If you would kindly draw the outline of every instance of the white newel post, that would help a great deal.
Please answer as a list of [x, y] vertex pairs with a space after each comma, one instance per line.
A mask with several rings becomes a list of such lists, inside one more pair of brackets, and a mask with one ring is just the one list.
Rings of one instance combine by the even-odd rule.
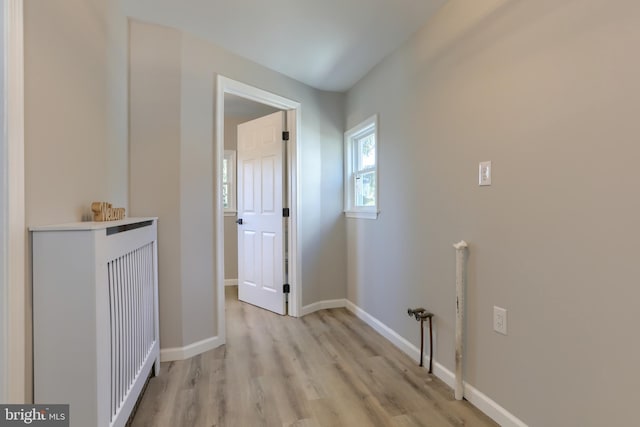
[[455, 376], [456, 380], [455, 387], [455, 400], [462, 400], [464, 395], [463, 382], [463, 336], [464, 314], [464, 303], [465, 281], [466, 276], [464, 259], [466, 250], [468, 246], [464, 240], [453, 245], [456, 250], [456, 320], [455, 349]]

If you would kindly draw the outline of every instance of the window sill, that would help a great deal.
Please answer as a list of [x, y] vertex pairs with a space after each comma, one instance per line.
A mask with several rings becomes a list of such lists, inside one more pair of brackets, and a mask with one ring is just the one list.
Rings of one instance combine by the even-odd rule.
[[347, 218], [364, 219], [375, 220], [377, 219], [380, 212], [378, 211], [345, 211], [345, 217]]
[[236, 216], [237, 215], [237, 211], [225, 211], [224, 214], [225, 218], [226, 217]]

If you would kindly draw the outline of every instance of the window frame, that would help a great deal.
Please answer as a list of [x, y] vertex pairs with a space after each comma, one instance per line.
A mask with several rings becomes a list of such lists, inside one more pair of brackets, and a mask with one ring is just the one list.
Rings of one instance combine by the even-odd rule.
[[224, 207], [224, 199], [223, 202], [223, 210], [225, 216], [235, 216], [237, 213], [237, 200], [236, 196], [237, 192], [236, 185], [237, 178], [236, 173], [236, 150], [226, 150], [225, 148], [224, 153], [223, 162], [227, 160], [227, 179], [225, 182], [225, 177], [222, 173], [222, 186], [228, 185], [229, 207]]
[[[375, 114], [345, 132], [344, 137], [344, 213], [347, 218], [377, 219], [379, 212], [379, 136], [378, 115]], [[374, 172], [375, 180], [375, 204], [372, 206], [357, 206], [355, 198], [356, 174], [363, 172]], [[358, 141], [372, 133], [375, 139], [375, 166], [356, 170], [358, 158], [357, 160]]]

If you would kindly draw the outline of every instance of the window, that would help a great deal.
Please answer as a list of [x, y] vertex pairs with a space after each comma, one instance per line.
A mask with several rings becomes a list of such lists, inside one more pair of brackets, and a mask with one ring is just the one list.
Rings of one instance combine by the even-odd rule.
[[223, 167], [222, 171], [223, 177], [222, 176], [223, 186], [222, 191], [223, 201], [223, 205], [225, 216], [231, 216], [236, 214], [236, 175], [235, 171], [236, 167], [236, 152], [233, 150], [224, 150]]
[[377, 149], [378, 140], [377, 135], [377, 116], [376, 114], [345, 133], [345, 213], [347, 217], [371, 219], [376, 219], [378, 214], [378, 189], [377, 164], [378, 160]]

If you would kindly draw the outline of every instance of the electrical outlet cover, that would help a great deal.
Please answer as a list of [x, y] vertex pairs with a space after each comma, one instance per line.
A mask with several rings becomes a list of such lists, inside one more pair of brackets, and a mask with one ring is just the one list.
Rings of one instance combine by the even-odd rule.
[[479, 180], [478, 184], [481, 186], [491, 186], [491, 161], [479, 162]]
[[507, 335], [507, 310], [500, 307], [494, 306], [493, 315], [493, 327], [495, 331], [504, 335]]

